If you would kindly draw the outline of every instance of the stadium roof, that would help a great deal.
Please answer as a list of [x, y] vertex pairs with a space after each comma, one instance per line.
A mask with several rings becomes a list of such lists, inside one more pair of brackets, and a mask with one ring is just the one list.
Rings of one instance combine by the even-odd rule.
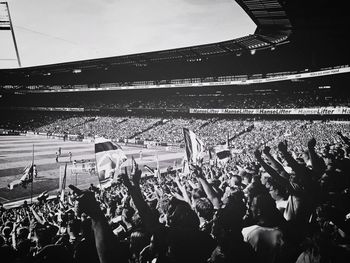
[[[276, 45], [285, 42], [290, 31], [290, 23], [285, 13], [277, 0], [261, 1], [245, 1], [239, 0], [237, 2], [248, 14], [259, 28], [272, 28], [262, 34], [256, 34], [228, 41], [218, 43], [203, 45], [160, 51], [137, 54], [97, 59], [47, 65], [30, 67], [21, 69], [11, 69], [15, 71], [29, 71], [35, 74], [36, 71], [47, 70], [51, 70], [51, 72], [64, 72], [76, 68], [87, 68], [105, 66], [109, 64], [116, 65], [142, 64], [160, 61], [171, 61], [180, 59], [187, 60], [204, 58], [202, 56], [221, 55], [228, 53], [235, 53], [258, 48], [266, 48], [272, 45]], [[257, 2], [257, 4], [252, 3]], [[257, 8], [260, 10], [255, 10]]]
[[[331, 32], [332, 38], [337, 31], [341, 37], [347, 33], [341, 32], [344, 28], [348, 28], [349, 22], [343, 7], [329, 0], [313, 0], [309, 1], [293, 0], [235, 0], [245, 11], [256, 24], [257, 28], [254, 34], [228, 41], [210, 44], [152, 52], [121, 56], [64, 63], [15, 69], [10, 69], [0, 70], [4, 80], [8, 80], [21, 76], [42, 76], [71, 73], [79, 73], [85, 70], [108, 70], [111, 68], [115, 68], [127, 70], [131, 66], [135, 67], [139, 70], [161, 63], [162, 65], [175, 63], [198, 62], [208, 60], [208, 58], [222, 58], [236, 56], [243, 54], [253, 54], [258, 50], [274, 50], [280, 45], [288, 43], [292, 40], [295, 42], [299, 41], [300, 45], [308, 52], [323, 52], [320, 48], [326, 45], [322, 39], [327, 37], [323, 32]], [[306, 33], [308, 34], [309, 44], [304, 46]], [[335, 43], [339, 48], [342, 44]], [[339, 52], [339, 50], [334, 50], [334, 52]]]

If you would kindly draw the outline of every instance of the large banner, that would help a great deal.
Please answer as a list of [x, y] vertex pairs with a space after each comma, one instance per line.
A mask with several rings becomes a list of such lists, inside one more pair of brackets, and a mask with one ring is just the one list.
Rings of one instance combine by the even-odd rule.
[[60, 111], [77, 112], [83, 112], [84, 110], [84, 108], [74, 108], [58, 107], [30, 107], [27, 109], [37, 111], [37, 110], [42, 111]]
[[350, 107], [321, 107], [319, 108], [305, 108], [283, 109], [205, 109], [193, 108], [188, 111], [192, 114], [237, 114], [260, 115], [350, 115]]
[[37, 111], [55, 111], [76, 112], [84, 112], [84, 108], [80, 108], [60, 107], [1, 107], [0, 109], [3, 110], [20, 110]]

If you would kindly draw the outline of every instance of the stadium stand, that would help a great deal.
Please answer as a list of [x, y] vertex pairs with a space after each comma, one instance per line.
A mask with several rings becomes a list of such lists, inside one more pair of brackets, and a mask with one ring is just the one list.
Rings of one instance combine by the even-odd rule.
[[[20, 202], [20, 206], [9, 208], [0, 203], [0, 258], [10, 262], [213, 262], [297, 262], [349, 262], [350, 256], [350, 196], [349, 163], [350, 155], [349, 92], [346, 88], [349, 82], [348, 42], [345, 38], [349, 24], [347, 10], [340, 1], [260, 0], [236, 0], [258, 26], [254, 34], [230, 41], [177, 49], [92, 60], [17, 69], [0, 70], [0, 134], [7, 135], [9, 131], [29, 136], [30, 141], [44, 135], [42, 154], [50, 160], [55, 158], [53, 153], [46, 154], [46, 149], [60, 145], [62, 136], [67, 135], [79, 141], [102, 136], [124, 145], [146, 147], [166, 146], [171, 150], [188, 149], [205, 144], [206, 152], [204, 160], [190, 165], [184, 160], [178, 165], [170, 165], [161, 172], [158, 163], [168, 158], [164, 152], [152, 162], [153, 167], [142, 168], [143, 159], [151, 158], [142, 152], [147, 148], [134, 148], [128, 157], [139, 155], [132, 168], [120, 171], [109, 188], [99, 188], [92, 184], [88, 189], [72, 188], [49, 198], [45, 188], [36, 203]], [[199, 138], [186, 145], [182, 128], [191, 129]], [[31, 141], [23, 149], [23, 158], [31, 159]], [[4, 143], [0, 150], [4, 154], [12, 154], [11, 143]], [[0, 169], [0, 181], [7, 176], [16, 168]], [[77, 141], [76, 147], [83, 155], [88, 147]], [[21, 157], [17, 157], [8, 162], [14, 167]], [[0, 166], [6, 162], [5, 158], [0, 160]]]

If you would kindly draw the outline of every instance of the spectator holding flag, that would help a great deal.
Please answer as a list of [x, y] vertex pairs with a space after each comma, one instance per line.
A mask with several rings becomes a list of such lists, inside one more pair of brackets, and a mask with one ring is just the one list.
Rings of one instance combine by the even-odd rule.
[[205, 146], [202, 140], [192, 131], [186, 128], [183, 128], [183, 131], [186, 149], [187, 160], [189, 164], [193, 164], [198, 165], [198, 164], [202, 163], [205, 150]]
[[127, 158], [121, 147], [113, 142], [102, 137], [100, 137], [95, 139], [95, 148], [96, 164], [99, 180], [101, 186], [109, 186], [113, 180], [115, 172], [119, 172], [121, 166], [127, 159]]

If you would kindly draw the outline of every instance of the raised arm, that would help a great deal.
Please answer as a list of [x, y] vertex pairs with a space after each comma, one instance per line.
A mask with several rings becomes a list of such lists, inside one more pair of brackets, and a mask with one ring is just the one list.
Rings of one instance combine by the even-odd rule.
[[81, 213], [85, 213], [91, 217], [92, 227], [94, 234], [96, 247], [100, 262], [103, 263], [110, 263], [117, 262], [118, 256], [118, 251], [115, 251], [115, 239], [112, 231], [108, 224], [108, 223], [96, 200], [93, 192], [89, 191], [82, 191], [71, 185], [69, 186], [77, 195], [76, 212], [79, 217]]
[[204, 191], [209, 199], [213, 205], [215, 209], [219, 209], [221, 206], [221, 202], [219, 198], [216, 193], [212, 187], [205, 178], [202, 168], [198, 166], [191, 165], [195, 175], [202, 186]]
[[266, 146], [265, 146], [263, 150], [263, 152], [267, 158], [270, 162], [271, 163], [271, 167], [279, 173], [279, 175], [280, 175], [286, 179], [290, 178], [289, 177], [289, 175], [285, 170], [281, 163], [280, 163], [271, 155], [270, 151], [270, 147]]
[[174, 180], [181, 192], [183, 198], [185, 202], [186, 202], [191, 206], [192, 206], [191, 201], [189, 197], [185, 187], [181, 184], [180, 179], [178, 173], [176, 173], [176, 175], [175, 180]]
[[281, 153], [283, 157], [287, 162], [288, 164], [293, 170], [297, 176], [304, 176], [309, 172], [305, 165], [304, 166], [298, 163], [293, 157], [289, 151], [288, 153], [287, 146], [287, 141], [283, 141], [285, 142], [281, 142], [278, 144], [278, 148]]
[[273, 179], [277, 181], [283, 185], [288, 185], [288, 180], [284, 177], [283, 177], [273, 168], [264, 161], [261, 155], [262, 155], [261, 151], [259, 151], [258, 149], [254, 151], [254, 155], [257, 160], [259, 163], [264, 169]]
[[132, 176], [132, 184], [128, 177], [127, 169], [125, 166], [125, 172], [122, 174], [120, 176], [130, 195], [131, 196], [135, 206], [138, 211], [143, 223], [145, 224], [149, 231], [153, 232], [159, 225], [159, 223], [157, 219], [145, 200], [142, 194], [140, 186], [140, 180], [142, 172], [142, 171], [138, 169], [138, 165], [136, 164], [135, 168], [135, 172]]
[[13, 227], [11, 234], [12, 240], [12, 247], [15, 249], [17, 249], [17, 230], [19, 223], [19, 221], [18, 216], [16, 222], [14, 222]]
[[38, 214], [31, 205], [30, 209], [33, 215], [37, 222], [41, 223], [39, 224], [44, 224], [45, 222]]
[[310, 141], [309, 139], [308, 146], [309, 154], [312, 166], [312, 171], [321, 176], [321, 174], [325, 171], [326, 167], [325, 163], [323, 159], [317, 155], [316, 150], [315, 152], [316, 141], [313, 137]]

